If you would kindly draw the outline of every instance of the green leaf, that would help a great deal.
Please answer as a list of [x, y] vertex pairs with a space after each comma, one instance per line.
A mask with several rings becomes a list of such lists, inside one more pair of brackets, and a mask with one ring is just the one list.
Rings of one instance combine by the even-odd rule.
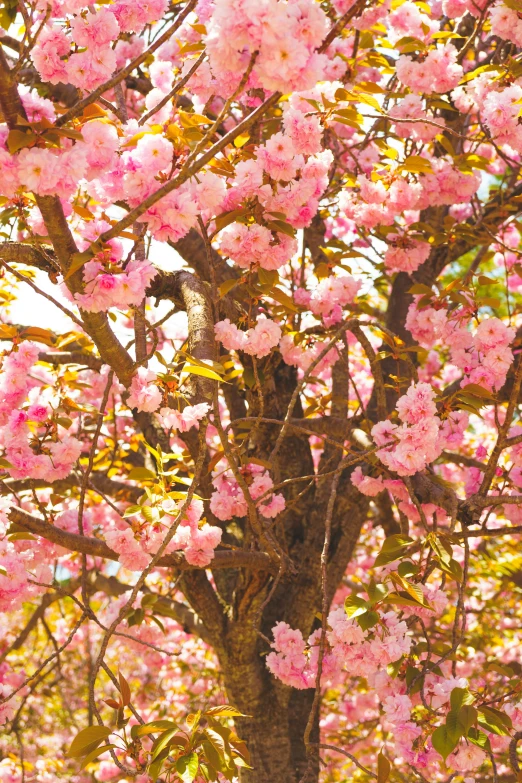
[[454, 741], [450, 737], [446, 726], [441, 726], [434, 731], [431, 738], [433, 747], [443, 758], [445, 762], [448, 757], [454, 750], [458, 742], [458, 738]]
[[271, 220], [266, 223], [268, 228], [273, 231], [283, 233], [293, 238], [295, 236], [296, 230], [288, 222], [281, 220]]
[[489, 663], [485, 667], [486, 671], [494, 671], [502, 675], [510, 678], [514, 676], [514, 672], [512, 668], [506, 665], [502, 665], [494, 661]]
[[501, 736], [508, 736], [512, 728], [512, 722], [510, 717], [505, 713], [499, 710], [490, 707], [482, 706], [478, 708], [479, 713], [481, 713], [483, 717], [478, 720], [478, 724], [487, 731], [488, 731]]
[[178, 728], [173, 728], [175, 729], [170, 729], [164, 732], [158, 737], [154, 743], [152, 748], [151, 757], [153, 761], [158, 757], [161, 752], [167, 748], [170, 742], [176, 733], [178, 733]]
[[27, 540], [37, 540], [35, 536], [27, 532], [18, 532], [8, 536], [10, 542], [14, 541]]
[[462, 728], [464, 733], [467, 734], [470, 728], [474, 725], [477, 720], [478, 716], [478, 712], [475, 707], [465, 704], [460, 708], [458, 715], [458, 720]]
[[194, 752], [180, 757], [176, 763], [176, 770], [180, 776], [183, 783], [193, 783], [198, 771], [199, 762], [197, 753]]
[[224, 735], [231, 732], [229, 730], [219, 724], [211, 718], [209, 718], [209, 725], [205, 727], [204, 732], [210, 742], [226, 765], [228, 766], [230, 758], [228, 743]]
[[206, 758], [209, 763], [212, 767], [218, 771], [221, 771], [223, 766], [223, 762], [220, 755], [212, 743], [206, 740], [202, 742], [202, 747]]
[[9, 461], [4, 458], [0, 458], [0, 468], [2, 468], [11, 469], [13, 466]]
[[490, 741], [488, 736], [482, 732], [474, 728], [470, 728], [467, 737], [469, 741], [488, 752], [491, 752], [491, 746]]
[[64, 277], [64, 281], [68, 279], [80, 269], [81, 269], [83, 265], [93, 258], [94, 254], [91, 250], [87, 250], [80, 253], [76, 253], [72, 255], [71, 260], [71, 264], [67, 272]]
[[451, 575], [457, 582], [461, 583], [463, 580], [463, 571], [461, 565], [455, 559], [451, 558], [448, 562], [440, 562], [439, 566], [441, 570]]
[[81, 769], [85, 768], [89, 764], [96, 760], [100, 755], [109, 750], [118, 746], [112, 744], [108, 744], [102, 746], [95, 749], [84, 758], [81, 765]]
[[226, 279], [223, 283], [219, 285], [219, 293], [221, 298], [225, 296], [238, 284], [238, 280], [235, 278], [230, 279]]
[[386, 783], [389, 777], [391, 770], [391, 763], [383, 753], [381, 749], [378, 755], [377, 760], [377, 783]]
[[471, 394], [478, 397], [491, 400], [494, 398], [490, 391], [479, 385], [474, 383], [469, 383], [461, 390], [467, 394]]
[[[405, 592], [415, 601], [426, 608], [431, 608], [429, 604], [426, 602], [421, 586], [410, 582], [407, 579], [400, 577], [397, 581], [398, 584], [403, 587]], [[398, 592], [402, 595], [402, 590]]]
[[406, 592], [401, 591], [398, 593], [389, 593], [385, 600], [387, 602], [397, 605], [412, 606], [418, 608], [421, 606], [424, 608], [427, 608], [433, 611], [428, 605], [422, 604], [415, 600], [409, 597]]
[[230, 705], [221, 705], [212, 707], [206, 710], [204, 714], [208, 715], [226, 717], [248, 717], [236, 708]]
[[274, 286], [279, 280], [279, 275], [277, 270], [267, 270], [259, 268], [258, 272], [258, 276], [259, 280], [262, 285]]
[[145, 480], [156, 480], [157, 477], [155, 473], [145, 468], [141, 467], [132, 468], [127, 477], [130, 480], [134, 480], [138, 481]]
[[154, 762], [149, 765], [148, 770], [148, 774], [154, 783], [160, 775], [163, 764], [166, 757], [169, 753], [165, 753], [165, 755], [161, 758], [156, 759]]
[[129, 628], [138, 625], [139, 627], [145, 618], [145, 613], [143, 609], [139, 608], [130, 611], [127, 617], [127, 623]]
[[223, 213], [216, 217], [215, 221], [216, 229], [219, 232], [228, 225], [234, 222], [237, 218], [245, 216], [246, 212], [244, 209], [238, 209]]
[[367, 612], [369, 608], [369, 603], [356, 594], [352, 594], [345, 599], [344, 607], [348, 618], [355, 618]]
[[192, 374], [208, 378], [213, 380], [222, 381], [222, 377], [213, 370], [209, 368], [203, 367], [198, 365], [194, 365], [186, 363], [182, 369], [182, 374]]
[[151, 523], [155, 523], [159, 521], [160, 517], [159, 510], [155, 507], [147, 506], [143, 506], [142, 513], [147, 522]]
[[414, 173], [431, 173], [433, 169], [430, 161], [420, 156], [413, 155], [408, 157], [402, 165], [402, 168], [406, 171]]
[[381, 601], [386, 597], [388, 591], [385, 585], [380, 583], [376, 583], [372, 578], [367, 588], [367, 592], [370, 602], [372, 606]]
[[361, 615], [362, 616], [357, 617], [357, 621], [362, 630], [366, 630], [374, 626], [378, 623], [380, 618], [378, 613], [374, 611], [368, 611]]
[[452, 689], [450, 697], [451, 712], [457, 713], [463, 705], [469, 705], [473, 703], [474, 699], [471, 693], [466, 689], [457, 687]]
[[379, 567], [387, 564], [399, 558], [404, 550], [408, 548], [415, 541], [411, 538], [400, 534], [394, 534], [386, 538], [381, 548], [381, 550], [374, 563], [374, 567]]
[[79, 732], [72, 742], [66, 756], [72, 758], [77, 758], [89, 753], [101, 742], [106, 739], [113, 732], [110, 728], [103, 726], [89, 726]]
[[140, 726], [136, 728], [136, 737], [146, 736], [155, 733], [159, 731], [163, 731], [169, 729], [177, 729], [178, 727], [176, 723], [170, 720], [158, 720], [147, 723]]
[[36, 140], [36, 134], [31, 130], [26, 132], [14, 129], [9, 132], [6, 143], [9, 151], [12, 155], [19, 151], [20, 149], [31, 146]]
[[458, 719], [458, 716], [456, 712], [451, 711], [446, 718], [446, 728], [448, 736], [451, 741], [458, 741], [464, 732], [462, 727]]
[[404, 561], [399, 564], [397, 571], [399, 575], [404, 578], [410, 577], [415, 575], [419, 572], [419, 567], [410, 561]]

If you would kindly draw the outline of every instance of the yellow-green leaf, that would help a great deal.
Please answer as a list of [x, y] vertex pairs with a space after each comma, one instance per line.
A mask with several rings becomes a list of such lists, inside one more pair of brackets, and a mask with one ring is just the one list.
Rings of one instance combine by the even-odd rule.
[[88, 748], [90, 753], [93, 748], [90, 747], [98, 744], [107, 738], [113, 732], [109, 727], [101, 726], [89, 726], [79, 732], [72, 742], [67, 754], [68, 757], [75, 758], [83, 756]]
[[213, 380], [222, 381], [222, 377], [214, 371], [209, 368], [203, 367], [199, 365], [194, 365], [186, 363], [183, 367], [182, 374], [191, 374], [200, 376], [208, 378]]

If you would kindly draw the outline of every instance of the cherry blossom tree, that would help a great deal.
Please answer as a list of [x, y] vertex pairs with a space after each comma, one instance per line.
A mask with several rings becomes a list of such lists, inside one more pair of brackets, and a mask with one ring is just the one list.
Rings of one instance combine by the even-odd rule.
[[0, 648], [1, 783], [239, 781], [243, 783], [388, 782], [515, 783], [521, 776], [517, 745], [522, 736], [522, 555], [522, 358], [522, 4], [517, 0], [229, 0], [5, 0], [0, 11], [0, 297], [0, 601], [2, 633]]

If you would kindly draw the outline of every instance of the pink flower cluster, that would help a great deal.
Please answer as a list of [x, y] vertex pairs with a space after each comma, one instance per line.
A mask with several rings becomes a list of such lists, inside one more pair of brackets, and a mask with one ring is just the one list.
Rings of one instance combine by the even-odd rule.
[[[69, 83], [83, 90], [93, 90], [109, 78], [116, 68], [116, 56], [111, 44], [119, 35], [120, 29], [114, 13], [106, 8], [102, 7], [95, 12], [89, 11], [84, 15], [75, 16], [69, 23], [71, 38], [67, 36], [63, 27], [56, 24], [47, 24], [42, 31], [31, 53], [33, 63], [43, 80], [56, 84], [60, 82]], [[75, 42], [81, 51], [74, 51], [72, 47]]]
[[469, 173], [462, 172], [455, 168], [451, 162], [443, 158], [439, 158], [430, 161], [434, 173], [427, 173], [421, 177], [422, 193], [416, 208], [423, 210], [429, 206], [450, 205], [469, 202], [480, 186], [481, 178], [477, 172]]
[[446, 330], [448, 323], [448, 316], [445, 308], [437, 309], [430, 307], [419, 308], [418, 303], [422, 297], [420, 296], [415, 296], [414, 301], [409, 307], [405, 325], [412, 335], [415, 340], [422, 346], [426, 348], [431, 348], [437, 340], [441, 338], [446, 334]]
[[168, 4], [167, 0], [129, 0], [117, 0], [111, 6], [112, 11], [116, 17], [122, 31], [128, 33], [140, 33], [146, 25], [155, 23], [163, 17], [168, 8]]
[[389, 246], [385, 254], [384, 261], [386, 268], [391, 272], [398, 272], [403, 271], [409, 274], [417, 270], [424, 262], [428, 257], [430, 253], [430, 245], [426, 242], [405, 235], [393, 234], [388, 234], [387, 239]]
[[181, 411], [168, 408], [162, 408], [159, 413], [160, 419], [164, 427], [168, 429], [173, 429], [181, 432], [185, 432], [189, 430], [193, 427], [198, 427], [199, 421], [207, 415], [210, 406], [206, 403], [200, 403], [195, 405], [188, 405]]
[[153, 383], [157, 378], [156, 373], [144, 367], [139, 367], [131, 380], [130, 393], [127, 399], [127, 405], [131, 408], [135, 408], [139, 411], [152, 412], [156, 410], [161, 403], [163, 396], [159, 388]]
[[4, 426], [1, 435], [6, 458], [11, 465], [9, 472], [13, 478], [41, 478], [51, 481], [66, 478], [82, 451], [82, 444], [54, 421], [52, 408], [37, 401], [22, 409], [23, 404], [32, 388], [37, 386], [37, 382], [29, 377], [29, 372], [38, 359], [39, 350], [35, 344], [23, 342], [5, 358], [0, 378], [0, 421]]
[[522, 21], [514, 8], [509, 7], [500, 1], [499, 3], [495, 4], [490, 13], [491, 33], [501, 39], [514, 42], [518, 46], [522, 46]]
[[2, 434], [6, 458], [12, 466], [9, 470], [12, 477], [17, 479], [32, 478], [40, 478], [50, 482], [66, 478], [70, 473], [82, 450], [82, 443], [57, 424], [59, 431], [55, 440], [48, 440], [48, 426], [51, 422], [52, 410], [48, 405], [34, 404], [26, 410], [14, 410], [9, 417]]
[[513, 353], [509, 347], [515, 336], [515, 330], [495, 317], [482, 320], [474, 335], [460, 323], [458, 313], [449, 318], [446, 310], [429, 306], [422, 308], [417, 307], [421, 298], [417, 296], [409, 308], [406, 322], [406, 326], [414, 337], [423, 347], [430, 348], [439, 340], [449, 347], [451, 362], [464, 372], [463, 386], [471, 383], [480, 385], [489, 390], [498, 389], [504, 384], [509, 368], [513, 361]]
[[4, 160], [7, 165], [7, 170], [2, 173], [2, 181], [8, 180], [7, 185], [10, 193], [20, 186], [39, 195], [57, 195], [67, 200], [76, 192], [79, 182], [85, 174], [87, 165], [86, 160], [86, 151], [83, 145], [70, 146], [66, 149], [48, 149], [38, 148], [22, 149], [18, 155], [12, 157], [10, 161]]
[[[364, 632], [355, 619], [349, 619], [342, 607], [331, 610], [328, 619], [327, 646], [322, 665], [322, 677], [325, 682], [336, 680], [344, 667], [351, 676], [368, 677], [386, 669], [389, 664], [408, 654], [411, 644], [406, 623], [400, 619], [394, 610], [385, 613], [378, 609], [379, 623]], [[267, 656], [266, 663], [271, 672], [286, 684], [299, 689], [314, 687], [318, 664], [320, 631], [312, 633], [306, 644], [300, 631], [294, 630], [286, 623], [280, 621], [273, 629], [274, 641], [271, 646], [276, 650]]]
[[[80, 89], [90, 91], [109, 79], [117, 67], [116, 49], [112, 45], [118, 38], [121, 32], [141, 32], [145, 25], [155, 22], [164, 14], [167, 8], [167, 0], [146, 0], [142, 2], [118, 0], [109, 9], [103, 6], [94, 10], [94, 6], [89, 6], [89, 10], [81, 12], [83, 4], [70, 10], [76, 15], [67, 20], [67, 25], [47, 23], [39, 34], [36, 45], [32, 48], [31, 57], [33, 63], [43, 80], [56, 84], [62, 82], [71, 84]], [[55, 16], [64, 16], [59, 11]]]
[[327, 17], [319, 6], [311, 0], [238, 0], [216, 0], [207, 28], [206, 45], [211, 67], [215, 75], [233, 74], [238, 81], [245, 70], [253, 53], [258, 53], [251, 81], [267, 90], [287, 92], [308, 89], [321, 79], [327, 57], [315, 53], [327, 33]]
[[408, 181], [401, 177], [395, 178], [387, 189], [381, 180], [373, 181], [363, 174], [356, 179], [360, 191], [348, 190], [342, 191], [339, 198], [339, 206], [342, 213], [347, 217], [353, 220], [356, 225], [370, 229], [380, 224], [385, 225], [392, 225], [396, 215], [400, 212], [417, 209], [422, 192], [421, 184]]
[[[411, 213], [436, 205], [453, 205], [468, 202], [478, 189], [481, 181], [477, 173], [464, 173], [453, 167], [453, 163], [443, 158], [439, 158], [428, 161], [432, 171], [418, 175], [418, 182], [411, 182], [402, 177], [395, 178], [387, 188], [382, 180], [373, 181], [365, 175], [359, 175], [357, 179], [358, 191], [349, 188], [340, 192], [339, 199], [340, 217], [352, 220], [355, 225], [367, 229], [372, 229], [379, 225], [393, 225], [397, 216], [402, 212], [407, 223], [412, 223]], [[390, 256], [390, 265], [396, 264], [408, 269], [409, 265], [406, 259], [391, 251]]]
[[[147, 223], [148, 228], [156, 240], [163, 242], [171, 241], [176, 242], [188, 233], [190, 229], [197, 224], [198, 204], [189, 185], [186, 184], [168, 194], [151, 207], [138, 221]], [[127, 189], [132, 191], [137, 204], [156, 188], [154, 180], [147, 170], [133, 172], [130, 176], [125, 175], [124, 182]], [[142, 183], [142, 191], [136, 188], [138, 177]]]
[[[406, 120], [411, 119], [413, 122], [397, 122], [394, 126], [395, 133], [402, 138], [408, 138], [424, 143], [428, 143], [434, 140], [437, 134], [443, 132], [445, 125], [444, 119], [439, 117], [435, 120], [432, 111], [426, 109], [420, 96], [412, 94], [408, 94], [393, 107], [389, 111], [390, 116], [395, 119]], [[430, 120], [430, 123], [424, 122], [422, 120]]]
[[277, 234], [277, 239], [268, 228], [255, 224], [247, 226], [239, 223], [234, 223], [224, 229], [220, 234], [220, 250], [232, 260], [241, 268], [249, 268], [258, 264], [262, 269], [273, 270], [279, 269], [283, 265], [297, 252], [297, 243], [295, 239], [284, 234]]
[[35, 343], [23, 342], [5, 357], [0, 375], [0, 424], [5, 424], [10, 414], [24, 402], [29, 391], [36, 383], [29, 378], [29, 371], [38, 360], [39, 349]]
[[203, 567], [209, 564], [213, 558], [215, 549], [221, 541], [222, 529], [201, 521], [204, 509], [202, 500], [192, 500], [179, 520], [182, 502], [167, 497], [161, 504], [159, 520], [146, 523], [135, 532], [123, 519], [116, 520], [111, 528], [105, 531], [104, 536], [107, 543], [119, 556], [119, 561], [124, 567], [134, 571], [142, 570], [148, 565], [151, 556], [157, 552], [172, 526], [176, 526], [175, 532], [165, 549], [166, 554], [183, 550], [187, 562], [198, 567]]
[[225, 350], [239, 350], [251, 355], [261, 358], [268, 355], [272, 349], [276, 346], [281, 338], [281, 327], [275, 322], [260, 314], [255, 327], [243, 332], [227, 318], [215, 324], [215, 339], [221, 342]]
[[[283, 359], [286, 364], [297, 367], [302, 370], [306, 371], [310, 365], [322, 351], [325, 344], [321, 341], [314, 341], [311, 345], [307, 341], [296, 344], [294, 338], [290, 333], [282, 337], [280, 341], [279, 348]], [[314, 374], [320, 376], [331, 368], [339, 359], [339, 353], [334, 346], [315, 367]], [[325, 317], [325, 324], [328, 317]]]
[[[293, 238], [277, 230], [277, 225], [270, 222], [283, 216], [296, 230], [309, 225], [318, 208], [320, 198], [328, 186], [328, 172], [334, 158], [330, 150], [321, 151], [321, 127], [316, 117], [306, 117], [306, 112], [292, 106], [286, 109], [283, 117], [284, 133], [276, 133], [263, 145], [258, 148], [256, 160], [250, 159], [239, 162], [223, 203], [223, 210], [236, 210], [247, 200], [257, 198], [264, 208], [270, 231], [265, 227], [253, 225], [240, 227], [236, 224], [226, 228], [220, 234], [221, 249], [240, 266], [247, 268], [253, 261], [268, 269], [278, 268], [295, 254], [297, 246]], [[249, 261], [248, 251], [253, 256]]]
[[405, 55], [401, 55], [398, 59], [396, 68], [397, 76], [402, 83], [417, 93], [444, 93], [456, 88], [463, 74], [462, 66], [457, 63], [458, 50], [451, 44], [445, 44], [429, 50], [427, 54], [416, 61]]
[[0, 563], [5, 571], [0, 570], [0, 611], [4, 612], [11, 611], [20, 607], [23, 601], [28, 599], [29, 595], [29, 586], [27, 581], [26, 562], [21, 557], [15, 546], [6, 539], [0, 542]]
[[123, 567], [133, 571], [140, 571], [145, 569], [150, 561], [150, 558], [143, 550], [136, 539], [130, 526], [126, 526], [122, 519], [122, 524], [105, 531], [104, 535], [105, 541], [110, 548], [119, 555], [119, 561]]
[[377, 453], [382, 463], [401, 476], [410, 476], [422, 470], [440, 455], [442, 448], [439, 439], [440, 420], [436, 415], [437, 410], [434, 400], [434, 391], [430, 385], [422, 382], [410, 386], [406, 394], [399, 399], [396, 406], [402, 425], [397, 425], [388, 420], [379, 422], [370, 431], [377, 446], [384, 446], [392, 440], [397, 441], [395, 445], [381, 448]]
[[502, 90], [489, 90], [482, 103], [482, 116], [496, 143], [500, 145], [506, 144], [519, 151], [522, 147], [522, 130], [518, 121], [520, 112], [520, 101], [522, 97], [522, 86], [513, 83]]
[[299, 305], [309, 308], [314, 315], [323, 317], [326, 327], [339, 322], [342, 318], [342, 307], [353, 302], [362, 284], [350, 275], [343, 275], [338, 277], [332, 276], [323, 279], [309, 292], [299, 287], [295, 292], [294, 298]]
[[512, 327], [506, 326], [499, 318], [489, 318], [482, 321], [479, 325], [473, 337], [466, 329], [456, 329], [447, 337], [451, 348], [451, 361], [466, 373], [462, 385], [464, 386], [470, 383], [478, 384], [490, 390], [501, 388], [504, 383], [509, 369], [513, 361], [513, 353], [509, 346], [515, 337], [515, 331]]
[[412, 0], [407, 0], [390, 14], [389, 20], [390, 28], [390, 38], [394, 43], [402, 38], [406, 36], [416, 38], [421, 41], [428, 42], [434, 32], [437, 31], [439, 26], [437, 21], [430, 18], [426, 13], [422, 13], [420, 9]]
[[[225, 521], [235, 517], [242, 517], [246, 516], [248, 508], [244, 493], [230, 470], [218, 467], [214, 470], [212, 483], [216, 489], [212, 494], [210, 501], [210, 508], [213, 514], [221, 521]], [[266, 518], [274, 518], [285, 509], [285, 500], [283, 495], [271, 492], [274, 485], [266, 469], [253, 463], [251, 463], [241, 468], [241, 472], [248, 487], [250, 497], [255, 501], [260, 514]]]
[[132, 260], [128, 263], [124, 270], [116, 268], [110, 264], [105, 264], [96, 257], [92, 260], [87, 262], [83, 267], [84, 293], [74, 294], [74, 300], [81, 309], [90, 312], [106, 312], [112, 307], [126, 309], [131, 306], [137, 306], [143, 301], [146, 289], [158, 272], [149, 261]]

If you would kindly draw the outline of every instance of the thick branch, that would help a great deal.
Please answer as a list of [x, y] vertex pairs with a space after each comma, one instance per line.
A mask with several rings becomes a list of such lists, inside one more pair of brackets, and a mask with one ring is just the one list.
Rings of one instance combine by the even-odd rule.
[[[119, 555], [111, 549], [101, 540], [67, 532], [17, 507], [12, 507], [8, 513], [10, 521], [39, 536], [68, 550], [115, 561], [119, 560]], [[269, 556], [264, 553], [240, 550], [228, 551], [216, 551], [212, 564], [212, 568], [237, 568], [244, 567], [257, 570], [273, 571], [273, 565]], [[162, 556], [157, 565], [161, 567], [173, 567], [181, 571], [202, 570], [198, 567], [190, 565], [180, 552]]]
[[[49, 482], [42, 479], [6, 479], [0, 482], [0, 495], [7, 495], [20, 492], [51, 487], [56, 493], [61, 494], [75, 487], [80, 487], [81, 481], [76, 475], [72, 474], [65, 479]], [[89, 484], [95, 489], [106, 495], [117, 498], [121, 498], [135, 503], [144, 492], [142, 488], [109, 478], [104, 473], [94, 472], [90, 475]]]
[[[212, 313], [212, 307], [208, 288], [197, 276], [189, 272], [183, 270], [172, 274], [164, 273], [158, 275], [147, 290], [148, 295], [180, 301], [187, 313], [188, 323], [188, 346], [191, 356], [203, 362], [211, 362], [215, 360], [216, 352], [216, 346]], [[196, 403], [211, 399], [214, 382], [198, 376], [196, 381], [192, 381], [189, 390]]]
[[58, 268], [57, 264], [53, 265], [48, 256], [53, 254], [54, 250], [50, 247], [45, 248], [45, 252], [28, 244], [12, 242], [4, 242], [0, 247], [0, 259], [8, 263], [17, 263], [37, 268], [49, 273], [56, 273]]
[[75, 364], [85, 366], [92, 370], [99, 372], [103, 366], [103, 362], [98, 358], [92, 354], [77, 352], [39, 352], [39, 360], [55, 366], [59, 366], [69, 364]]

